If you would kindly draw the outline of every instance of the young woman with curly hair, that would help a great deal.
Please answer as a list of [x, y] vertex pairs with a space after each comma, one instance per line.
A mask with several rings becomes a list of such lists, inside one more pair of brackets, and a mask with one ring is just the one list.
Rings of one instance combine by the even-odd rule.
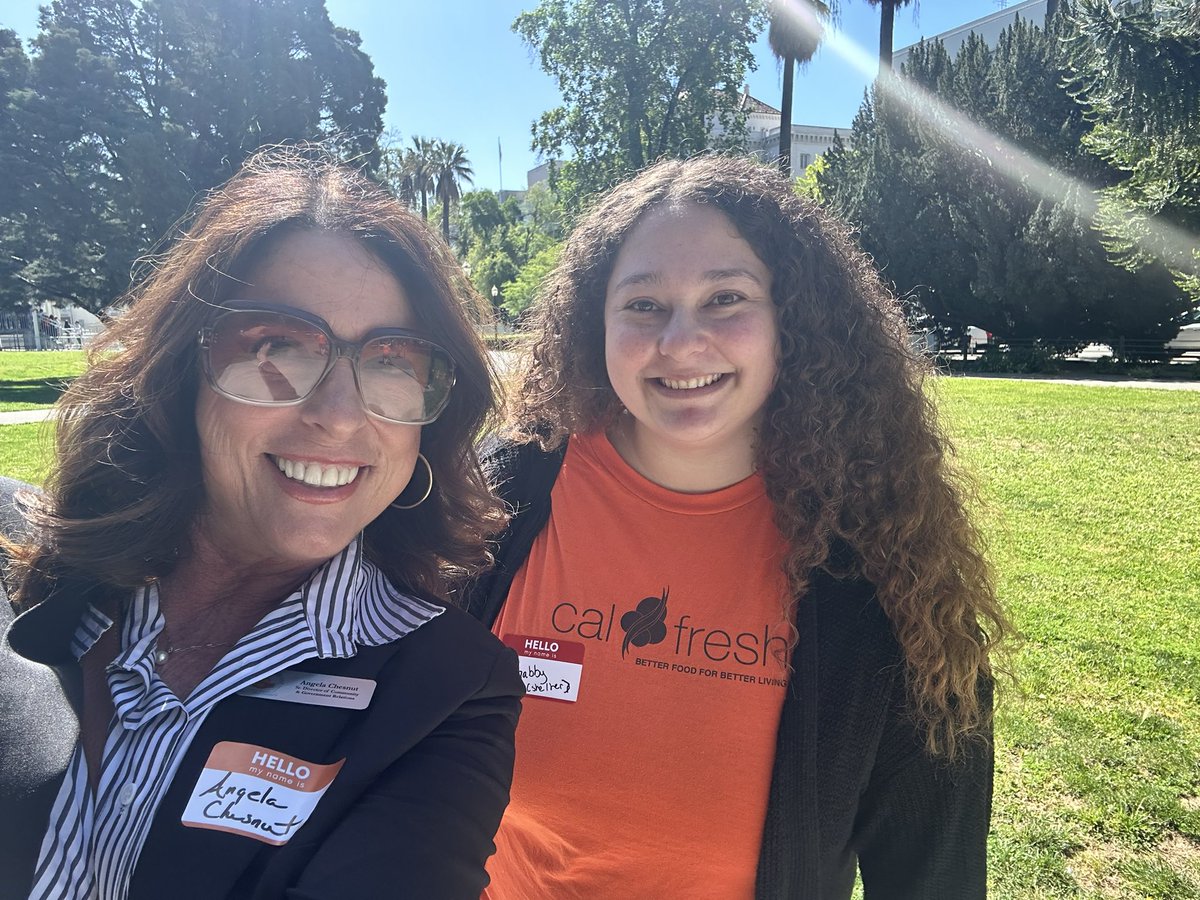
[[510, 437], [490, 442], [485, 463], [516, 514], [497, 546], [498, 567], [467, 591], [467, 606], [521, 655], [526, 689], [512, 800], [497, 840], [487, 898], [647, 897], [848, 898], [858, 869], [868, 898], [983, 898], [992, 770], [990, 653], [1006, 626], [936, 411], [924, 388], [930, 367], [913, 352], [899, 306], [843, 226], [794, 193], [775, 170], [751, 161], [712, 157], [659, 163], [606, 195], [573, 232], [539, 302]]

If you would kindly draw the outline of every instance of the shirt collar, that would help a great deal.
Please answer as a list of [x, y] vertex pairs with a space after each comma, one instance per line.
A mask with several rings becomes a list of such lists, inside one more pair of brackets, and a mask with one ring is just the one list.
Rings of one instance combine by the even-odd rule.
[[[378, 568], [363, 556], [362, 534], [317, 570], [267, 617], [283, 614], [302, 616], [319, 658], [352, 657], [360, 646], [377, 646], [397, 640], [444, 612], [443, 605], [404, 593], [390, 583]], [[59, 597], [32, 608], [14, 622], [9, 636], [24, 638], [12, 643], [26, 658], [57, 665], [81, 657], [113, 623], [107, 615], [80, 596], [78, 604]], [[150, 665], [153, 646], [163, 624], [157, 601], [157, 588], [154, 584], [134, 590], [122, 640], [123, 651], [116, 661], [125, 668], [137, 669], [139, 659]]]
[[399, 639], [443, 612], [444, 606], [405, 594], [391, 584], [376, 566], [363, 556], [361, 533], [347, 548], [313, 573], [299, 591], [307, 624], [320, 658], [354, 656], [359, 646], [378, 646]]

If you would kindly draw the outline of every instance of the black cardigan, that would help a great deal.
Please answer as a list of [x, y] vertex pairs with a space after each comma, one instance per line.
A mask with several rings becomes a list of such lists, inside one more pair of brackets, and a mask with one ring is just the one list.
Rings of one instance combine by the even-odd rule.
[[[908, 712], [902, 652], [872, 587], [862, 579], [837, 579], [819, 570], [797, 608], [798, 642], [792, 657], [792, 674], [782, 712], [756, 883], [756, 897], [764, 900], [846, 900], [851, 896], [856, 863], [861, 870], [866, 900], [972, 900], [986, 896], [986, 846], [991, 803], [993, 758], [990, 738], [971, 743], [954, 766], [930, 757]], [[489, 440], [483, 451], [489, 478], [515, 514], [495, 549], [497, 566], [465, 589], [462, 600], [467, 610], [490, 627], [504, 604], [511, 582], [550, 515], [550, 493], [565, 452], [543, 453], [533, 444], [515, 445]]]

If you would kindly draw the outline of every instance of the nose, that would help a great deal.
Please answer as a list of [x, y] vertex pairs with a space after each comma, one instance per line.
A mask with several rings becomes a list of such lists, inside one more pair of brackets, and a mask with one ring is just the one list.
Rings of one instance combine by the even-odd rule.
[[692, 310], [684, 308], [675, 308], [659, 333], [658, 348], [660, 355], [674, 359], [683, 359], [705, 350], [708, 344], [708, 336], [706, 327]]
[[301, 406], [302, 418], [305, 423], [320, 428], [335, 437], [342, 437], [353, 433], [364, 425], [367, 417], [356, 383], [351, 360], [347, 358], [340, 358], [317, 387]]

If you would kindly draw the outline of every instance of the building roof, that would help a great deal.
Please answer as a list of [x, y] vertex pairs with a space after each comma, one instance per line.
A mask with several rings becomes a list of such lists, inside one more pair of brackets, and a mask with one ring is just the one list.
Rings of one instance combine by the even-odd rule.
[[739, 110], [749, 114], [757, 113], [778, 116], [782, 113], [780, 110], [769, 105], [751, 96], [747, 87], [743, 91], [739, 105]]

